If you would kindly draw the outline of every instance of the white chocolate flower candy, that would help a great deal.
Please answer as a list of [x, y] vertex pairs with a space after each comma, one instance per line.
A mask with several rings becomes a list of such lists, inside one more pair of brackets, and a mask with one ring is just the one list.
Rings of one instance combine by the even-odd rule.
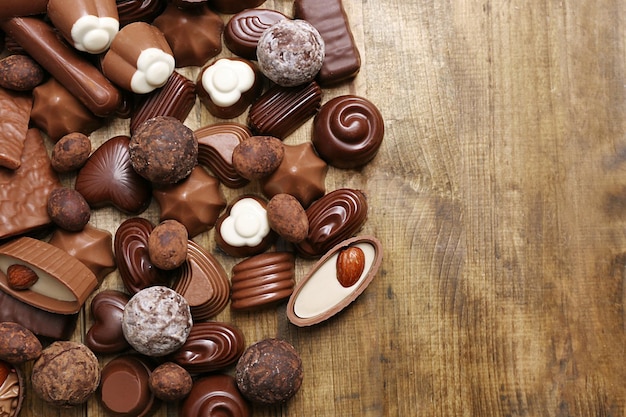
[[270, 231], [266, 210], [255, 198], [242, 198], [233, 205], [230, 211], [230, 214], [222, 223], [220, 232], [223, 240], [229, 245], [238, 247], [245, 246], [256, 246], [265, 238]]
[[218, 60], [206, 69], [202, 75], [202, 85], [209, 95], [212, 101], [218, 106], [227, 107], [233, 105], [238, 102], [242, 94], [254, 86], [255, 76], [254, 70], [249, 65], [242, 61], [223, 58]]
[[71, 37], [74, 43], [74, 47], [78, 50], [94, 54], [102, 53], [108, 49], [113, 39], [119, 31], [119, 21], [111, 17], [100, 17], [92, 15], [87, 15], [78, 19], [71, 28]]
[[133, 75], [130, 84], [132, 91], [138, 94], [145, 94], [163, 86], [167, 81], [173, 72], [175, 67], [175, 61], [173, 56], [158, 48], [147, 48], [141, 52], [137, 60], [136, 67], [137, 69]]

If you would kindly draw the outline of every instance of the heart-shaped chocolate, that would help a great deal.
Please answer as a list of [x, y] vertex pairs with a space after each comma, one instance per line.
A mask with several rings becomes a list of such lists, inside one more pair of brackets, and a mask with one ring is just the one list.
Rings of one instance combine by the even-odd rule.
[[85, 339], [85, 344], [96, 353], [117, 353], [125, 350], [130, 347], [123, 334], [122, 327], [122, 318], [124, 309], [126, 304], [129, 300], [129, 296], [121, 291], [113, 290], [104, 290], [96, 295], [91, 302], [91, 313], [94, 320], [94, 323], [87, 333]]
[[127, 136], [117, 136], [108, 140], [95, 150], [78, 173], [75, 185], [75, 189], [80, 192], [92, 208], [111, 205], [128, 214], [138, 214], [144, 211], [150, 203], [152, 190], [151, 183], [142, 177], [133, 170], [130, 160], [129, 145], [131, 139]]

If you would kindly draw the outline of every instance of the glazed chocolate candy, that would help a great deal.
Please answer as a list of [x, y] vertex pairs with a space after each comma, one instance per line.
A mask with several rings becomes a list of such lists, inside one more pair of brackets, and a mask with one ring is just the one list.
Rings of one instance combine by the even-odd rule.
[[183, 401], [180, 413], [180, 417], [216, 416], [221, 414], [233, 417], [251, 417], [251, 412], [250, 405], [242, 395], [237, 387], [236, 381], [232, 376], [225, 374], [214, 374], [216, 375], [205, 376], [195, 381], [193, 385], [192, 389], [187, 398]]
[[32, 99], [30, 95], [26, 95], [0, 88], [0, 111], [2, 115], [0, 122], [0, 166], [10, 169], [16, 169], [20, 167], [22, 154], [29, 124]]
[[85, 344], [94, 352], [107, 354], [121, 352], [129, 348], [130, 346], [124, 337], [122, 329], [122, 321], [123, 311], [129, 300], [129, 296], [122, 292], [115, 290], [104, 290], [96, 295], [92, 300], [90, 306], [91, 312], [94, 322], [85, 335]]
[[341, 0], [296, 0], [294, 4], [294, 17], [298, 19], [304, 19], [313, 25], [319, 32], [325, 43], [325, 55], [322, 66], [317, 76], [318, 83], [323, 86], [329, 86], [355, 77], [360, 70], [361, 62], [360, 55], [355, 43], [343, 5]]
[[130, 23], [139, 21], [146, 22], [152, 22], [163, 11], [167, 4], [168, 3], [161, 0], [117, 0], [116, 2], [119, 16], [120, 26], [124, 26]]
[[220, 13], [231, 14], [237, 13], [245, 9], [252, 8], [262, 5], [266, 0], [209, 0], [208, 3], [210, 7]]
[[48, 0], [37, 0], [21, 2], [17, 2], [13, 0], [0, 0], [0, 19], [5, 19], [13, 17], [25, 16], [41, 14], [45, 13], [47, 8]]
[[250, 60], [256, 60], [256, 54], [258, 41], [264, 31], [277, 22], [288, 17], [277, 11], [269, 9], [257, 9], [251, 8], [242, 11], [231, 17], [226, 26], [224, 32], [224, 43], [229, 50], [240, 57]]

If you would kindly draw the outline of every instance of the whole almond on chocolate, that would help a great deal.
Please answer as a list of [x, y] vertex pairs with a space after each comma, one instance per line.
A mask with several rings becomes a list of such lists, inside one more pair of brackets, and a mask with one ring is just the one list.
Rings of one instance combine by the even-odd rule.
[[27, 55], [15, 54], [6, 57], [0, 60], [0, 87], [16, 91], [30, 91], [43, 82], [45, 76], [45, 72], [39, 64]]
[[358, 247], [355, 246], [349, 247], [341, 251], [338, 256], [336, 266], [336, 271], [337, 279], [342, 286], [347, 288], [352, 286], [358, 281], [364, 270], [365, 264], [365, 256], [363, 250]]
[[11, 322], [2, 322], [0, 325], [0, 359], [13, 364], [20, 364], [39, 357], [42, 351], [42, 345], [35, 335], [27, 328], [17, 323]]
[[38, 275], [32, 269], [25, 265], [17, 264], [11, 264], [7, 269], [6, 275], [7, 277], [7, 282], [10, 288], [14, 290], [25, 290], [29, 288], [33, 285], [38, 281]]
[[267, 205], [267, 209], [268, 222], [270, 226], [276, 233], [287, 241], [297, 243], [302, 241], [307, 237], [309, 229], [309, 222], [305, 211], [300, 202], [294, 196], [284, 193], [274, 195]]
[[280, 139], [270, 136], [252, 136], [240, 142], [233, 150], [232, 155], [232, 163], [235, 170], [244, 178], [251, 180], [257, 180], [270, 176], [280, 165], [284, 156], [284, 146]]

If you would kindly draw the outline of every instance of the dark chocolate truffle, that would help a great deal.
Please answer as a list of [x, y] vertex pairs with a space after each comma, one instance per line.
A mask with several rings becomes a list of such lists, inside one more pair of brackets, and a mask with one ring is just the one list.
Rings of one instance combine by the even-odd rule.
[[51, 191], [47, 205], [48, 214], [55, 224], [65, 230], [74, 232], [81, 231], [89, 221], [91, 215], [91, 211], [89, 205], [83, 196], [79, 192], [74, 189], [66, 188], [61, 187]]
[[154, 369], [150, 376], [149, 383], [150, 388], [156, 397], [165, 401], [177, 401], [187, 396], [192, 388], [193, 381], [189, 372], [180, 366], [172, 362], [165, 362]]
[[53, 147], [51, 155], [51, 165], [55, 171], [64, 173], [79, 169], [85, 164], [91, 152], [91, 142], [88, 136], [79, 132], [72, 132], [62, 137]]
[[181, 223], [176, 220], [171, 219], [164, 221], [155, 227], [149, 235], [148, 244], [149, 256], [153, 264], [159, 268], [166, 270], [171, 270], [180, 266], [187, 259], [188, 233], [186, 227]]

